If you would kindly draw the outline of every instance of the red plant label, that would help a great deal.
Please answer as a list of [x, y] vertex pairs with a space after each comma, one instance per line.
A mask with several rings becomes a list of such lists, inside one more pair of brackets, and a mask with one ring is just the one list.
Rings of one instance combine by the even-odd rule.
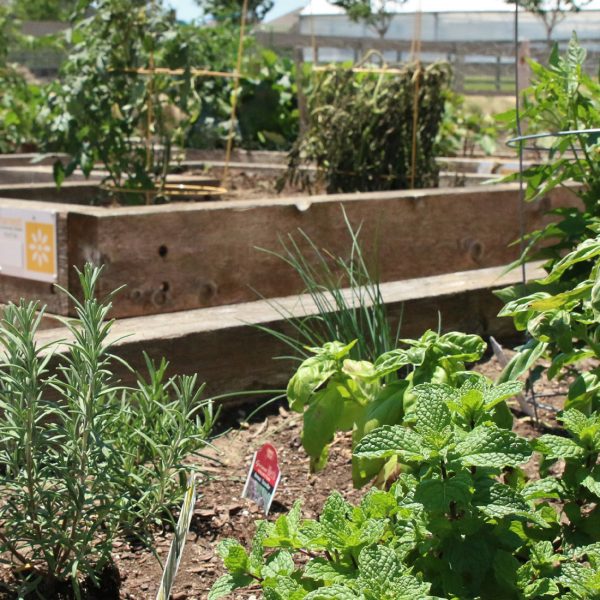
[[264, 510], [265, 515], [268, 514], [280, 477], [280, 471], [277, 458], [277, 453], [275, 449], [270, 443], [266, 443], [255, 453], [253, 459], [243, 491], [242, 497], [252, 500]]

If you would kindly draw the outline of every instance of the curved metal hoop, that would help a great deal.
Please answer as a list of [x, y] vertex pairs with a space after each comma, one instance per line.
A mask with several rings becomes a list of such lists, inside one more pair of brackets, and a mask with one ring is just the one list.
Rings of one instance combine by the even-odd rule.
[[[521, 135], [514, 138], [509, 139], [506, 143], [508, 147], [515, 148], [519, 147], [520, 143], [525, 141], [549, 138], [554, 138], [567, 137], [571, 135], [594, 134], [600, 135], [600, 128], [593, 128], [591, 129], [570, 130], [554, 132], [547, 132], [536, 134]], [[549, 151], [552, 149], [533, 145], [531, 146], [521, 146], [522, 150], [541, 151]]]

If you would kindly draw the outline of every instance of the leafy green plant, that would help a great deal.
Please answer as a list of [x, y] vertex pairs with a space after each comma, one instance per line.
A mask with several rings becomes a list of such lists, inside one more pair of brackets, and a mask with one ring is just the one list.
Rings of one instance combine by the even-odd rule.
[[[348, 356], [355, 342], [345, 345], [339, 342], [326, 343], [323, 347], [312, 349], [314, 355], [303, 362], [288, 384], [287, 394], [291, 409], [303, 413], [304, 423], [302, 437], [303, 445], [311, 460], [311, 470], [320, 470], [327, 461], [329, 445], [336, 431], [352, 431], [354, 446], [368, 433], [379, 426], [398, 424], [411, 412], [415, 397], [413, 387], [426, 382], [457, 383], [465, 363], [478, 360], [484, 352], [485, 344], [479, 336], [454, 333], [440, 335], [428, 330], [419, 340], [400, 340], [404, 348], [393, 350], [379, 356], [375, 362], [350, 360]], [[363, 485], [379, 473], [381, 478], [388, 479], [397, 467], [395, 460], [367, 459], [355, 454], [353, 458], [353, 480], [355, 485]]]
[[[323, 184], [329, 193], [433, 187], [437, 185], [438, 169], [435, 158], [436, 140], [444, 111], [445, 94], [450, 78], [449, 66], [445, 64], [434, 64], [424, 68], [412, 63], [397, 73], [355, 73], [350, 69], [342, 67], [316, 74], [309, 100], [309, 121], [307, 130], [294, 146], [289, 155], [288, 172], [282, 183], [300, 184], [309, 187], [312, 183], [303, 166], [317, 164], [317, 182]], [[412, 165], [413, 159], [413, 126], [415, 122], [416, 165]], [[418, 109], [415, 121], [415, 105]]]
[[[35, 302], [7, 306], [0, 327], [0, 344], [4, 350], [0, 362], [0, 489], [3, 500], [0, 510], [0, 553], [14, 570], [19, 595], [34, 591], [46, 598], [67, 582], [71, 585], [76, 596], [80, 598], [83, 585], [97, 586], [104, 569], [111, 565], [111, 554], [115, 537], [120, 532], [146, 534], [151, 523], [171, 520], [169, 510], [185, 491], [185, 473], [191, 469], [183, 464], [184, 455], [203, 446], [213, 420], [211, 406], [200, 399], [193, 377], [163, 382], [164, 366], [151, 370], [150, 383], [140, 383], [138, 392], [120, 387], [111, 373], [112, 357], [107, 339], [112, 324], [107, 318], [113, 296], [102, 302], [94, 298], [100, 270], [87, 265], [80, 277], [84, 301], [71, 298], [78, 317], [65, 323], [72, 337], [67, 354], [55, 355], [56, 345], [39, 348], [34, 337], [43, 314]], [[58, 369], [52, 374], [49, 361], [58, 361]]]
[[[600, 496], [600, 466], [597, 461], [600, 454], [600, 414], [596, 413], [589, 416], [576, 409], [567, 409], [562, 412], [560, 419], [563, 423], [567, 437], [553, 434], [544, 434], [534, 441], [534, 448], [543, 455], [542, 475], [547, 475], [540, 479], [529, 483], [524, 490], [524, 494], [531, 499], [557, 500], [563, 504], [563, 510], [571, 526], [564, 532], [570, 544], [581, 545], [596, 542], [600, 536], [600, 512], [598, 508], [598, 500]], [[560, 477], [555, 476], [559, 466], [562, 470]]]
[[187, 461], [205, 446], [216, 417], [213, 413], [212, 404], [202, 398], [204, 386], [198, 386], [196, 376], [179, 376], [167, 379], [165, 374], [169, 364], [163, 359], [158, 366], [146, 356], [148, 374], [147, 379], [139, 375], [136, 388], [124, 391], [119, 398], [111, 397], [111, 418], [107, 435], [113, 442], [115, 472], [121, 474], [118, 483], [123, 491], [118, 508], [121, 514], [122, 525], [136, 535], [150, 535], [154, 527], [171, 521], [172, 509], [176, 508], [186, 484], [186, 477], [193, 468]]
[[[594, 235], [593, 227], [598, 221], [597, 199], [600, 192], [600, 167], [598, 161], [598, 152], [600, 137], [596, 134], [574, 133], [545, 138], [538, 143], [548, 152], [549, 159], [525, 169], [523, 176], [526, 186], [526, 200], [531, 201], [541, 198], [555, 188], [573, 184], [570, 188], [582, 201], [582, 207], [557, 208], [550, 212], [556, 218], [545, 227], [529, 235], [527, 247], [519, 262], [542, 259], [546, 260], [548, 271], [561, 258], [565, 251], [570, 251], [580, 242]], [[534, 83], [524, 94], [521, 115], [522, 122], [527, 124], [527, 133], [555, 133], [596, 128], [600, 120], [600, 84], [597, 77], [590, 77], [584, 69], [586, 54], [574, 35], [563, 57], [559, 54], [558, 45], [554, 47], [547, 66], [530, 61]], [[512, 126], [516, 127], [516, 111], [510, 111], [499, 117]], [[519, 175], [510, 175], [504, 181], [516, 181]], [[531, 147], [532, 141], [523, 143]]]
[[[244, 4], [244, 0], [196, 0], [196, 2], [206, 13], [219, 22], [229, 22], [235, 24], [239, 24], [242, 17], [242, 12]], [[246, 21], [251, 24], [256, 24], [263, 20], [263, 19], [273, 6], [273, 0], [248, 0], [246, 4], [247, 8], [247, 12], [245, 16]]]
[[0, 8], [0, 67], [5, 67], [7, 63], [9, 51], [22, 39], [22, 35], [20, 31], [20, 22], [15, 16], [10, 7], [3, 4]]
[[[600, 306], [599, 302], [600, 284], [600, 237], [587, 239], [556, 263], [545, 279], [525, 285], [512, 286], [496, 293], [506, 303], [499, 316], [511, 316], [518, 331], [527, 331], [530, 338], [508, 364], [502, 375], [503, 380], [515, 378], [535, 367], [531, 375], [538, 377], [543, 370], [550, 379], [570, 377], [571, 381], [566, 404], [567, 408], [574, 407], [586, 412], [599, 410], [600, 372], [595, 362], [589, 365], [590, 359], [600, 360]], [[546, 368], [537, 363], [543, 358], [549, 359], [551, 364]], [[585, 370], [580, 366], [588, 360]]]
[[442, 156], [452, 156], [473, 157], [476, 153], [493, 154], [496, 150], [498, 135], [498, 130], [494, 116], [485, 113], [480, 107], [466, 104], [464, 97], [449, 91], [446, 98], [444, 115], [438, 135], [438, 154]]
[[40, 86], [27, 82], [24, 77], [17, 69], [10, 66], [0, 67], [0, 153], [6, 153], [24, 151], [30, 151], [35, 149], [41, 135], [40, 128], [36, 121], [37, 116], [42, 107], [42, 91]]
[[[288, 150], [298, 135], [299, 115], [297, 104], [297, 87], [295, 67], [292, 61], [258, 45], [252, 36], [246, 36], [245, 41], [236, 113], [235, 142], [237, 146], [246, 149]], [[199, 148], [224, 147], [230, 131], [232, 100], [234, 85], [233, 78], [198, 77], [193, 84], [200, 103], [199, 117], [191, 126], [186, 137], [186, 147]], [[238, 50], [239, 30], [234, 26], [217, 25], [212, 27], [181, 26], [190, 30], [190, 60], [197, 66], [219, 71], [230, 72], [234, 70]]]
[[26, 38], [20, 31], [20, 22], [15, 17], [11, 9], [6, 6], [0, 6], [0, 153], [6, 153], [33, 149], [39, 135], [36, 129], [35, 119], [42, 105], [41, 98], [41, 91], [39, 86], [28, 83], [23, 75], [16, 66], [9, 63], [9, 53], [24, 43]]
[[[156, 192], [161, 200], [175, 143], [182, 141], [190, 124], [196, 120], [200, 104], [193, 87], [189, 54], [191, 31], [177, 25], [173, 13], [165, 10], [158, 3], [118, 0], [100, 0], [91, 15], [85, 15], [77, 21], [71, 33], [72, 50], [62, 69], [60, 84], [47, 94], [48, 107], [43, 117], [48, 124], [46, 149], [66, 151], [72, 158], [66, 165], [59, 161], [55, 164], [55, 179], [58, 184], [79, 167], [87, 177], [98, 161], [108, 172], [107, 181], [118, 190], [140, 190], [140, 194], [129, 193], [118, 196], [125, 203], [142, 203], [149, 200], [142, 191]], [[154, 66], [181, 70], [181, 76], [139, 72]]]
[[[366, 435], [355, 448], [354, 455], [368, 459], [395, 456], [408, 468], [387, 491], [371, 489], [355, 507], [335, 491], [326, 502], [318, 520], [301, 520], [300, 503], [273, 523], [260, 522], [249, 554], [236, 540], [223, 541], [218, 550], [229, 572], [214, 583], [208, 599], [216, 600], [241, 587], [259, 583], [266, 598], [279, 600], [332, 598], [354, 600], [433, 598], [529, 599], [554, 597], [591, 600], [600, 596], [600, 549], [597, 532], [587, 533], [580, 521], [569, 521], [568, 509], [546, 500], [560, 498], [558, 479], [527, 482], [520, 466], [532, 456], [532, 443], [498, 424], [497, 414], [506, 413], [505, 399], [518, 392], [521, 384], [512, 381], [496, 387], [477, 374], [469, 373], [460, 388], [439, 384], [426, 384], [415, 387], [415, 411], [400, 424], [378, 428]], [[584, 445], [591, 464], [597, 460], [597, 423], [576, 412], [564, 415], [571, 431], [578, 431], [576, 440], [544, 435], [534, 446], [552, 460], [572, 445], [581, 449], [568, 455], [583, 457]], [[593, 484], [594, 501], [586, 506], [595, 512], [598, 491]], [[594, 526], [594, 518], [587, 517], [588, 525]]]

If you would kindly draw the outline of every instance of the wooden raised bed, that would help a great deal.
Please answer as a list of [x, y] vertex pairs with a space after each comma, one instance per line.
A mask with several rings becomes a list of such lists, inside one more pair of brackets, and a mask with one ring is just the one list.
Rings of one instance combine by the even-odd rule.
[[[111, 332], [112, 352], [124, 359], [138, 371], [145, 372], [144, 352], [156, 360], [166, 357], [170, 362], [169, 374], [198, 374], [200, 380], [206, 382], [207, 395], [216, 395], [244, 390], [261, 390], [285, 387], [296, 363], [272, 359], [277, 356], [287, 356], [291, 351], [281, 341], [259, 329], [257, 324], [292, 335], [293, 331], [279, 313], [300, 318], [317, 315], [318, 311], [309, 296], [290, 296], [269, 301], [264, 300], [178, 312], [174, 314], [155, 315], [117, 320]], [[492, 291], [521, 281], [520, 269], [504, 273], [504, 267], [487, 268], [381, 284], [382, 296], [387, 308], [391, 328], [395, 331], [400, 323], [401, 338], [418, 338], [428, 329], [447, 331], [455, 330], [495, 337], [505, 342], [515, 341], [516, 335], [511, 319], [496, 317], [503, 304]], [[38, 341], [41, 346], [70, 338], [63, 327], [38, 332]], [[114, 360], [115, 373], [125, 384], [135, 384], [135, 375]], [[536, 265], [529, 265], [527, 271], [528, 278], [539, 278], [545, 273]], [[117, 306], [122, 298], [122, 294], [116, 297]], [[243, 397], [229, 401], [245, 401]]]
[[[81, 202], [89, 186], [72, 183], [57, 196], [52, 185], [0, 187], [0, 208], [29, 208], [57, 212], [58, 284], [78, 295], [78, 287], [73, 265], [80, 267], [87, 261], [106, 266], [101, 288], [105, 293], [127, 282], [128, 287], [119, 300], [113, 317], [130, 317], [252, 301], [257, 298], [256, 289], [265, 297], [277, 297], [302, 292], [301, 284], [287, 264], [255, 247], [278, 250], [279, 238], [301, 228], [320, 246], [335, 254], [347, 255], [349, 240], [340, 204], [355, 227], [362, 223], [362, 245], [376, 255], [381, 281], [394, 281], [503, 265], [517, 258], [519, 247], [510, 245], [519, 235], [519, 202], [517, 185], [506, 185], [473, 189], [446, 189], [249, 200], [178, 203], [156, 206], [107, 208], [43, 201], [70, 195]], [[62, 315], [73, 314], [64, 296], [56, 294], [52, 284], [0, 275], [0, 303], [23, 297], [42, 301], [50, 312]], [[525, 226], [528, 231], [544, 225], [548, 208], [577, 202], [569, 191], [557, 190], [541, 202], [525, 205]], [[20, 195], [41, 201], [14, 199]]]

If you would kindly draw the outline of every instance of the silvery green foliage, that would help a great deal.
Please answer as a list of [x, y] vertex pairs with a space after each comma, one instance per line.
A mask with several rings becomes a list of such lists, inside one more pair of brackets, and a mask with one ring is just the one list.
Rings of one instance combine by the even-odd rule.
[[[415, 386], [415, 408], [402, 424], [382, 426], [365, 435], [355, 448], [355, 456], [373, 458], [396, 456], [405, 468], [388, 490], [372, 488], [357, 506], [350, 504], [336, 491], [327, 500], [318, 520], [302, 520], [300, 503], [273, 523], [259, 522], [250, 553], [234, 540], [224, 541], [218, 548], [228, 572], [214, 584], [209, 600], [225, 597], [237, 588], [260, 584], [266, 599], [284, 600], [333, 598], [359, 600], [448, 598], [453, 599], [535, 599], [562, 598], [586, 600], [600, 598], [600, 551], [597, 503], [598, 485], [597, 461], [600, 448], [600, 421], [573, 410], [564, 412], [563, 418], [569, 437], [545, 435], [533, 443], [498, 425], [495, 411], [522, 388], [516, 381], [494, 386], [474, 373], [459, 387], [432, 383]], [[587, 476], [575, 481], [568, 494], [562, 492], [564, 481], [553, 476], [528, 482], [520, 466], [530, 459], [535, 449], [552, 461], [566, 453], [568, 464], [586, 465]], [[577, 510], [579, 519], [570, 519]]]
[[44, 312], [33, 302], [7, 306], [0, 327], [0, 553], [16, 569], [18, 593], [22, 595], [32, 591], [48, 596], [56, 583], [70, 582], [78, 598], [85, 579], [85, 586], [98, 584], [103, 569], [110, 564], [114, 538], [120, 532], [147, 538], [151, 525], [172, 520], [170, 510], [179, 500], [186, 486], [183, 458], [204, 445], [212, 423], [212, 407], [201, 399], [195, 377], [164, 379], [165, 362], [157, 370], [149, 360], [149, 382], [140, 376], [137, 389], [121, 387], [112, 374], [113, 358], [108, 338], [112, 323], [108, 318], [113, 294], [101, 302], [96, 297], [101, 270], [87, 265], [80, 275], [83, 301], [70, 297], [78, 317], [64, 321], [72, 340], [60, 348], [58, 343], [41, 349], [35, 339]]

